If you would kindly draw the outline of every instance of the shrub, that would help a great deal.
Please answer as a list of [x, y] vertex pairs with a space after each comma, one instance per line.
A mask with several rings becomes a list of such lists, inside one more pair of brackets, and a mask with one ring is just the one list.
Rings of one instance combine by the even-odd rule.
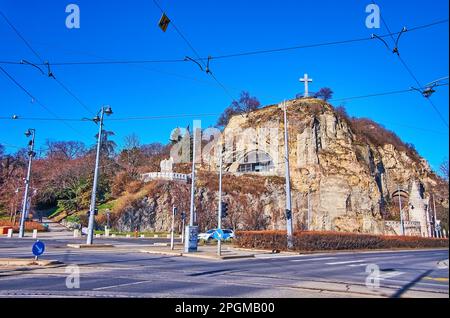
[[114, 178], [111, 189], [112, 191], [112, 195], [116, 197], [121, 195], [125, 190], [127, 185], [128, 184], [132, 181], [131, 179], [126, 172], [119, 172]]
[[[38, 222], [32, 221], [26, 221], [25, 224], [25, 230], [26, 232], [30, 232], [36, 229], [40, 232], [46, 232], [48, 229], [42, 224]], [[12, 222], [8, 220], [0, 220], [0, 226], [12, 226], [13, 228], [13, 232], [18, 234], [19, 230], [19, 224], [18, 222], [13, 226]]]
[[[367, 249], [411, 248], [424, 248], [449, 247], [448, 239], [427, 238], [410, 236], [389, 236], [362, 234], [339, 232], [308, 232], [295, 232], [293, 238], [294, 250], [299, 251], [338, 250]], [[241, 231], [237, 233], [236, 244], [241, 247], [266, 249], [275, 250], [286, 250], [287, 242], [286, 231]]]
[[145, 184], [141, 181], [131, 181], [130, 183], [126, 185], [125, 189], [128, 193], [133, 194], [137, 193], [143, 186]]

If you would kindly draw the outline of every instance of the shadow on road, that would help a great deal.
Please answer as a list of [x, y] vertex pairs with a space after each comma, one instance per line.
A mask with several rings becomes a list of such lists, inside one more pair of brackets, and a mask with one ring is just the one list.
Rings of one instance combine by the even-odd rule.
[[389, 297], [392, 298], [400, 298], [402, 295], [425, 277], [429, 275], [429, 274], [434, 271], [430, 269], [430, 270], [427, 271], [423, 273], [416, 278], [415, 279], [404, 286], [391, 296]]

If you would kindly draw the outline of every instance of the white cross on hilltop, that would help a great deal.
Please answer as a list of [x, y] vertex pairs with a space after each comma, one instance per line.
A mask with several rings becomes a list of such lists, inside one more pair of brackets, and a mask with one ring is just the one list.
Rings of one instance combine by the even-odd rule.
[[304, 74], [304, 77], [299, 79], [302, 82], [304, 82], [305, 89], [304, 93], [304, 97], [309, 97], [308, 84], [313, 81], [312, 79], [308, 78], [308, 74]]

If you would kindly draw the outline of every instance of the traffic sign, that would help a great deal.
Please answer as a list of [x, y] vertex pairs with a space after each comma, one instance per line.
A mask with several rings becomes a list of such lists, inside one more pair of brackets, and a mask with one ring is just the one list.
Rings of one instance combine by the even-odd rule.
[[222, 240], [222, 239], [224, 235], [224, 233], [222, 229], [216, 229], [214, 232], [213, 237], [218, 240]]
[[43, 254], [45, 250], [45, 244], [41, 241], [37, 240], [33, 245], [32, 247], [32, 251], [33, 255], [37, 257]]

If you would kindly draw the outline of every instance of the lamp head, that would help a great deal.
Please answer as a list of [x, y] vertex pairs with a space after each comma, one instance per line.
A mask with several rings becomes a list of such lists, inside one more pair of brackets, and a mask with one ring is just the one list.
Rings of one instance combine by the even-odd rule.
[[106, 106], [104, 106], [104, 112], [106, 115], [110, 115], [113, 114], [112, 108], [108, 105]]
[[25, 136], [28, 137], [30, 137], [32, 135], [32, 131], [33, 130], [29, 129], [25, 132]]

